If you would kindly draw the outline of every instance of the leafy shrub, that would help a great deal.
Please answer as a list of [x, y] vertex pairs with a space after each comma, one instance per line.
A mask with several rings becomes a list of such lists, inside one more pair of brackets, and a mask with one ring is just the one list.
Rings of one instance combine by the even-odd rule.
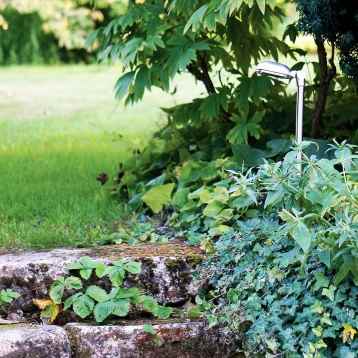
[[37, 13], [30, 13], [22, 14], [10, 7], [6, 7], [1, 13], [6, 22], [10, 24], [10, 27], [6, 29], [0, 29], [0, 63], [5, 65], [16, 64], [25, 64], [30, 63], [34, 64], [49, 63], [55, 63], [59, 61], [58, 46], [53, 35], [44, 33], [43, 28], [43, 21]]
[[[128, 202], [131, 210], [140, 208], [147, 191], [154, 190], [156, 185], [172, 185], [176, 169], [188, 161], [203, 162], [213, 162], [219, 159], [233, 159], [240, 167], [244, 156], [246, 165], [256, 165], [265, 156], [266, 142], [281, 136], [287, 138], [294, 132], [295, 96], [286, 91], [286, 85], [265, 77], [253, 75], [252, 66], [264, 58], [298, 60], [291, 69], [300, 70], [305, 64], [304, 52], [289, 46], [280, 36], [277, 25], [287, 20], [285, 16], [286, 2], [253, 0], [236, 1], [218, 1], [214, 0], [198, 1], [177, 0], [167, 1], [130, 1], [126, 11], [92, 34], [88, 42], [101, 44], [99, 58], [103, 61], [121, 61], [124, 72], [117, 82], [115, 88], [117, 99], [124, 99], [127, 105], [141, 100], [146, 92], [156, 87], [168, 92], [172, 92], [175, 75], [188, 72], [205, 88], [205, 93], [189, 102], [164, 109], [168, 119], [167, 124], [158, 132], [145, 150], [133, 153], [133, 158], [122, 167], [117, 176], [114, 193], [124, 202]], [[326, 115], [321, 119], [324, 108], [320, 108], [314, 128], [326, 137], [352, 138], [356, 132], [356, 109], [357, 92], [353, 90], [351, 82], [338, 76], [336, 85], [328, 86], [324, 94], [328, 109]], [[320, 75], [319, 65], [314, 59], [311, 65], [313, 76], [306, 88], [305, 134], [317, 100], [317, 89], [325, 79]], [[299, 32], [293, 23], [284, 34], [294, 40]], [[164, 206], [159, 204], [155, 212]]]
[[86, 39], [89, 33], [95, 29], [100, 23], [106, 23], [109, 19], [123, 11], [125, 5], [123, 1], [99, 0], [94, 2], [90, 0], [53, 0], [49, 1], [37, 0], [23, 0], [19, 1], [9, 0], [0, 0], [0, 64], [31, 64], [84, 61], [89, 62], [94, 57], [89, 54], [93, 49], [86, 49]]
[[[146, 295], [139, 289], [135, 287], [124, 287], [123, 284], [127, 274], [138, 275], [141, 271], [141, 263], [134, 261], [119, 260], [108, 266], [102, 262], [95, 261], [88, 257], [82, 257], [76, 262], [69, 265], [68, 269], [79, 274], [76, 276], [60, 277], [51, 285], [49, 293], [50, 299], [38, 299], [33, 301], [39, 308], [43, 310], [41, 316], [48, 319], [52, 322], [55, 320], [62, 309], [65, 311], [72, 310], [80, 319], [85, 319], [93, 315], [96, 322], [103, 322], [111, 316], [120, 317], [124, 317], [128, 316], [132, 305], [139, 307], [143, 310], [154, 315], [155, 317], [165, 319], [171, 316], [173, 308], [159, 305], [153, 297]], [[108, 279], [110, 283], [110, 292], [95, 282], [90, 282], [91, 277], [96, 276], [97, 280], [104, 279]]]
[[[243, 174], [232, 172], [209, 186], [204, 186], [189, 194], [193, 208], [185, 215], [194, 216], [194, 221], [208, 238], [204, 245], [212, 255], [203, 267], [202, 276], [207, 279], [212, 288], [208, 294], [208, 317], [211, 324], [223, 324], [244, 340], [241, 349], [251, 355], [260, 354], [294, 357], [355, 357], [358, 350], [357, 330], [358, 326], [358, 233], [357, 178], [358, 158], [347, 145], [337, 145], [331, 148], [333, 159], [320, 159], [305, 155], [301, 164], [296, 161], [297, 149], [288, 153], [282, 161], [264, 164]], [[204, 216], [203, 222], [197, 214], [199, 209]]]

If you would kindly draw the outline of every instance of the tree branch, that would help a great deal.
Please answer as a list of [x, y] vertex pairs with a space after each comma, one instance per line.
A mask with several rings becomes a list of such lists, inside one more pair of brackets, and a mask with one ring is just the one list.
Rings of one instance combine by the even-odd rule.
[[189, 64], [188, 69], [189, 71], [195, 78], [203, 83], [209, 95], [211, 94], [215, 94], [216, 90], [214, 85], [210, 77], [209, 70], [208, 62], [207, 61], [204, 57], [199, 55], [198, 60], [194, 63]]
[[[208, 62], [206, 57], [202, 56], [199, 55], [198, 58], [197, 62], [189, 64], [188, 69], [190, 73], [194, 75], [195, 78], [203, 83], [209, 95], [216, 94], [217, 92], [209, 74], [209, 67]], [[223, 109], [222, 110], [222, 118], [227, 121], [231, 121], [230, 120], [231, 115], [228, 112]]]

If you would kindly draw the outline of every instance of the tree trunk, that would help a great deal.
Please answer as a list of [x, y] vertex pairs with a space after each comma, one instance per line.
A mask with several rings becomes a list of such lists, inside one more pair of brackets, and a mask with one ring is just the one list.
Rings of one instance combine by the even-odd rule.
[[331, 82], [336, 74], [336, 68], [334, 64], [334, 44], [332, 44], [332, 55], [328, 65], [327, 53], [324, 45], [324, 41], [320, 36], [314, 39], [316, 44], [319, 59], [320, 75], [320, 80], [317, 97], [316, 101], [315, 108], [312, 120], [311, 133], [311, 137], [315, 138], [319, 136], [321, 132], [321, 120], [325, 110], [327, 99], [329, 92]]

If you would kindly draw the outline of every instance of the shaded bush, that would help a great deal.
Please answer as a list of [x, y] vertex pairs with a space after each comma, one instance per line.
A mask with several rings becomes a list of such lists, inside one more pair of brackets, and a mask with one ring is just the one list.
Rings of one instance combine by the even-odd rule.
[[53, 35], [45, 33], [42, 27], [43, 23], [38, 13], [20, 13], [16, 10], [8, 7], [3, 10], [2, 15], [10, 25], [8, 29], [0, 29], [0, 63], [5, 65], [20, 64], [32, 64], [53, 63], [60, 62], [59, 53], [56, 39]]

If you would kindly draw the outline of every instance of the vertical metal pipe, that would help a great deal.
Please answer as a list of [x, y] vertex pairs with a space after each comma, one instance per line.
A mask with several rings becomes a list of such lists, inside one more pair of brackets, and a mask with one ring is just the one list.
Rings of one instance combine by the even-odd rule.
[[[296, 72], [297, 89], [296, 112], [296, 140], [297, 144], [301, 144], [303, 140], [303, 121], [304, 99], [304, 87], [305, 83], [304, 76], [302, 72]], [[302, 158], [302, 153], [300, 152], [299, 151], [297, 158], [300, 162]], [[301, 164], [300, 163], [300, 173], [302, 170]]]

